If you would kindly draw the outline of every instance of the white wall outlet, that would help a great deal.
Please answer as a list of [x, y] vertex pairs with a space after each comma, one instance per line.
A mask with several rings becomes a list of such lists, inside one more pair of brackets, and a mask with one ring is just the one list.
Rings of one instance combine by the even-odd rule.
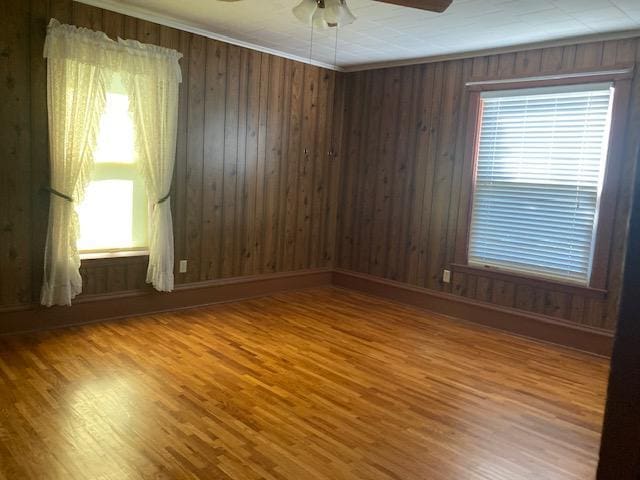
[[447, 284], [451, 282], [451, 271], [446, 269], [444, 270], [443, 271], [443, 275], [442, 279], [443, 283], [447, 283]]
[[187, 260], [180, 260], [179, 265], [179, 273], [186, 273], [187, 271]]

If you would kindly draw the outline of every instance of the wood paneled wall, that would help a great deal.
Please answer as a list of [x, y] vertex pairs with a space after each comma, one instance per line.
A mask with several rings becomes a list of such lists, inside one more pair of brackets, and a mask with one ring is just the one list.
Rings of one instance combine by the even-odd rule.
[[[412, 66], [342, 74], [231, 45], [67, 0], [32, 0], [28, 2], [10, 2], [0, 24], [0, 116], [4, 128], [0, 129], [0, 308], [33, 303], [39, 294], [49, 197], [41, 188], [48, 184], [46, 97], [46, 65], [41, 53], [49, 17], [119, 36], [175, 48], [183, 53], [177, 164], [171, 196], [177, 259], [189, 259], [189, 272], [177, 275], [177, 283], [190, 283], [221, 278], [331, 266], [357, 271], [590, 326], [613, 329], [617, 311], [634, 158], [640, 130], [640, 76], [634, 78], [627, 127], [624, 170], [618, 190], [611, 259], [608, 271], [608, 297], [604, 299], [465, 272], [455, 272], [451, 284], [440, 283], [442, 269], [454, 262], [456, 239], [465, 228], [468, 193], [463, 186], [468, 95], [463, 84], [471, 78], [509, 78], [635, 64], [640, 56], [637, 38], [534, 50]], [[82, 270], [87, 295], [143, 289], [146, 259], [133, 257], [85, 261]]]
[[[335, 147], [332, 134], [340, 126], [341, 109], [334, 109], [334, 93], [342, 77], [334, 72], [198, 36], [68, 0], [7, 1], [0, 24], [1, 106], [0, 147], [3, 151], [0, 166], [0, 306], [13, 306], [37, 301], [42, 277], [42, 265], [49, 197], [40, 189], [48, 184], [48, 151], [46, 101], [46, 64], [42, 56], [46, 25], [51, 18], [105, 32], [112, 37], [130, 38], [176, 49], [183, 53], [177, 160], [171, 198], [177, 259], [189, 259], [189, 273], [176, 275], [179, 284], [229, 277], [298, 270], [331, 265], [333, 257], [339, 169], [338, 158], [327, 153]], [[83, 261], [84, 292], [92, 295], [144, 288], [146, 258], [129, 258]]]
[[441, 283], [442, 271], [454, 262], [456, 238], [467, 228], [468, 188], [463, 180], [465, 144], [469, 97], [464, 84], [472, 78], [505, 79], [635, 64], [640, 54], [637, 38], [534, 50], [420, 65], [360, 72], [347, 75], [345, 87], [343, 154], [337, 240], [336, 266], [499, 305], [542, 314], [586, 325], [613, 329], [619, 300], [622, 263], [633, 171], [640, 132], [640, 75], [634, 78], [627, 126], [623, 179], [618, 188], [614, 237], [608, 275], [608, 297], [604, 300], [577, 293], [566, 293], [553, 288], [533, 287], [526, 282], [508, 281], [462, 272], [454, 273], [451, 285]]

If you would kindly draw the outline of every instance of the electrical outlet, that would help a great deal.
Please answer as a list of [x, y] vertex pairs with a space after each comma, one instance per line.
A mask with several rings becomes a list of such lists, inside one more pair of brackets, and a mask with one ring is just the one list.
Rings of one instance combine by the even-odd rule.
[[179, 272], [182, 273], [186, 273], [187, 271], [187, 260], [180, 260], [179, 265]]
[[447, 283], [447, 284], [451, 282], [451, 271], [446, 269], [444, 270], [443, 271], [443, 275], [442, 279], [443, 283]]

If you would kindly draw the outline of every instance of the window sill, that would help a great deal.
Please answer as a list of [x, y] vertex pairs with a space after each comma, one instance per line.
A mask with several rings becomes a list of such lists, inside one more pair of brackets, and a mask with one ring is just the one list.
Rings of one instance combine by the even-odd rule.
[[116, 258], [129, 257], [142, 257], [150, 255], [148, 249], [134, 249], [132, 250], [117, 250], [111, 251], [89, 252], [81, 252], [80, 257], [81, 261], [87, 260], [102, 259]]
[[539, 278], [505, 271], [489, 267], [480, 267], [461, 264], [450, 265], [452, 271], [477, 275], [534, 287], [549, 289], [556, 291], [572, 294], [576, 294], [592, 298], [604, 300], [607, 296], [608, 291], [595, 288], [556, 281], [551, 279]]

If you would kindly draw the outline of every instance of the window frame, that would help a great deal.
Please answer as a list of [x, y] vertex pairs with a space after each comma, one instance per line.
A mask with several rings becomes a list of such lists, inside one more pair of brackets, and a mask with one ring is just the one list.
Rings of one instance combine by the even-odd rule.
[[106, 180], [128, 180], [132, 182], [133, 189], [132, 196], [132, 223], [133, 245], [124, 247], [119, 247], [92, 249], [79, 249], [79, 254], [85, 258], [94, 258], [99, 255], [134, 252], [148, 252], [148, 201], [144, 181], [138, 173], [138, 166], [134, 163], [101, 162], [95, 164], [90, 182]]
[[[506, 79], [476, 79], [467, 83], [465, 95], [468, 95], [468, 114], [466, 126], [464, 162], [461, 195], [469, 197], [461, 200], [463, 223], [456, 242], [453, 270], [470, 273], [493, 276], [499, 279], [511, 278], [537, 285], [544, 285], [598, 297], [606, 296], [609, 265], [617, 201], [617, 187], [619, 183], [625, 151], [624, 140], [626, 132], [625, 126], [628, 113], [633, 67], [622, 65], [619, 69], [603, 71], [573, 72], [562, 75]], [[608, 151], [598, 212], [598, 220], [595, 231], [591, 275], [586, 286], [560, 280], [546, 278], [528, 273], [492, 267], [481, 267], [469, 264], [470, 229], [473, 212], [473, 201], [475, 196], [476, 176], [482, 120], [482, 106], [481, 93], [488, 91], [515, 90], [570, 85], [581, 85], [604, 82], [611, 82], [615, 90], [613, 99]]]
[[[117, 257], [140, 256], [148, 256], [149, 252], [148, 224], [149, 218], [149, 205], [144, 181], [139, 172], [139, 165], [135, 162], [119, 162], [114, 158], [110, 158], [109, 161], [98, 162], [94, 163], [90, 182], [105, 180], [132, 180], [133, 191], [132, 206], [132, 225], [133, 245], [124, 247], [117, 247], [90, 249], [78, 249], [81, 260]], [[112, 83], [107, 89], [107, 93], [126, 94], [120, 76], [116, 75]]]

